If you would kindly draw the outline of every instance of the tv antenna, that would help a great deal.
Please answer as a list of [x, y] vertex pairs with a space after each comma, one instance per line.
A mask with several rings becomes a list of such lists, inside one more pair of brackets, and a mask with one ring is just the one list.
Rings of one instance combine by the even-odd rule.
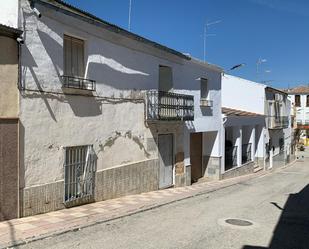
[[216, 34], [208, 34], [208, 28], [212, 25], [214, 25], [222, 22], [221, 20], [217, 20], [212, 22], [207, 22], [207, 20], [204, 26], [203, 43], [203, 60], [205, 63], [206, 59], [206, 38], [210, 36], [216, 36]]

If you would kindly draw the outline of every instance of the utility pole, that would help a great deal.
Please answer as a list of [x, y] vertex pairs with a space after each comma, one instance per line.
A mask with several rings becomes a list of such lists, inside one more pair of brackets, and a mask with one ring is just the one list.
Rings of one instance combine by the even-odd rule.
[[206, 22], [204, 26], [203, 39], [203, 60], [205, 63], [206, 59], [206, 38], [209, 36], [216, 36], [216, 34], [210, 34], [206, 33], [208, 32], [208, 27], [212, 25], [217, 24], [221, 22], [221, 20], [216, 20], [218, 21], [210, 22]]
[[132, 0], [129, 0], [129, 9], [128, 24], [128, 30], [131, 31], [131, 12], [132, 4]]

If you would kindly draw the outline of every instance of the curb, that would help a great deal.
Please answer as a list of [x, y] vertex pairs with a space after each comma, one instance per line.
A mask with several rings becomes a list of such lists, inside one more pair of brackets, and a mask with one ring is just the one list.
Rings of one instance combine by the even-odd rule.
[[75, 232], [86, 228], [116, 220], [135, 215], [144, 212], [156, 209], [165, 206], [196, 197], [215, 192], [219, 190], [234, 186], [240, 183], [252, 180], [252, 179], [256, 179], [261, 176], [266, 176], [291, 166], [297, 162], [297, 159], [288, 164], [278, 168], [265, 171], [260, 171], [247, 175], [239, 176], [239, 178], [244, 177], [246, 179], [241, 179], [238, 181], [230, 183], [224, 186], [224, 181], [230, 181], [236, 178], [231, 178], [219, 181], [223, 184], [219, 186], [208, 186], [214, 189], [203, 190], [188, 196], [158, 204], [151, 205], [145, 208], [137, 209], [139, 210], [130, 211], [122, 215], [100, 220], [94, 222], [90, 222], [84, 225], [79, 225], [70, 227], [65, 229], [61, 231], [43, 234], [44, 235], [34, 236], [29, 238], [8, 243], [7, 245], [1, 248], [11, 248], [19, 246], [49, 238], [51, 238], [71, 232]]

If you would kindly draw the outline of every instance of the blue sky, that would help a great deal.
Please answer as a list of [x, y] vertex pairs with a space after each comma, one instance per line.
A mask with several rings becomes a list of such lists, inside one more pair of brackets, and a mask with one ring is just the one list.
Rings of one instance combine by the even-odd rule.
[[[245, 66], [233, 71], [232, 74], [252, 80], [267, 81], [269, 85], [282, 88], [309, 83], [309, 1], [305, 0], [132, 0], [131, 31], [145, 37], [182, 52], [188, 53], [197, 58], [203, 59], [203, 27], [206, 21], [211, 22], [221, 19], [221, 23], [209, 26], [208, 32], [216, 35], [207, 37], [206, 48], [206, 60], [227, 69], [236, 64], [246, 63]], [[128, 25], [128, 14], [129, 0], [67, 0], [68, 3], [81, 8], [105, 20], [127, 29]], [[268, 60], [260, 66], [260, 75], [256, 74], [256, 63], [259, 57]], [[264, 72], [268, 70], [272, 72]]]

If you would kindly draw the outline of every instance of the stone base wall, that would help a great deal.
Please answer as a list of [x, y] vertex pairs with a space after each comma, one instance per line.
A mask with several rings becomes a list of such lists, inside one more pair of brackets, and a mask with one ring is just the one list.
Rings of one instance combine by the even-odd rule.
[[241, 166], [233, 168], [225, 172], [221, 175], [221, 179], [225, 179], [239, 176], [252, 173], [254, 172], [254, 168], [255, 164], [254, 162], [250, 162]]
[[63, 201], [64, 201], [64, 181], [61, 181], [53, 183], [32, 187], [23, 189], [21, 192], [21, 201], [23, 200], [20, 207], [21, 217], [30, 216], [38, 214], [57, 210], [65, 208]]
[[186, 181], [185, 182], [186, 186], [190, 186], [191, 184], [191, 165], [187, 165], [186, 168]]
[[207, 156], [203, 156], [203, 169], [204, 173], [205, 171], [204, 176], [213, 179], [218, 180], [220, 179], [221, 171], [221, 157], [215, 157]]
[[255, 164], [262, 168], [264, 167], [264, 158], [262, 157], [255, 157]]
[[151, 191], [158, 190], [159, 175], [158, 159], [153, 159], [123, 166], [119, 167], [112, 168], [97, 172], [96, 176], [95, 189], [95, 201], [100, 201], [119, 197], [127, 195], [138, 194], [143, 192], [147, 192]]
[[182, 187], [186, 186], [186, 174], [178, 174], [180, 175], [175, 175], [175, 187]]
[[[158, 174], [159, 170], [158, 165], [158, 159], [152, 159], [154, 160], [149, 160], [126, 165], [97, 172], [96, 171], [95, 182], [94, 198], [90, 198], [87, 202], [106, 200], [132, 194], [137, 194], [139, 193], [153, 191], [158, 189]], [[23, 217], [54, 211], [65, 208], [64, 201], [64, 181], [60, 181], [58, 182], [27, 188], [20, 191], [20, 216]]]
[[286, 158], [285, 158], [284, 154], [279, 154], [273, 157], [273, 168], [278, 168], [283, 166], [287, 164]]

